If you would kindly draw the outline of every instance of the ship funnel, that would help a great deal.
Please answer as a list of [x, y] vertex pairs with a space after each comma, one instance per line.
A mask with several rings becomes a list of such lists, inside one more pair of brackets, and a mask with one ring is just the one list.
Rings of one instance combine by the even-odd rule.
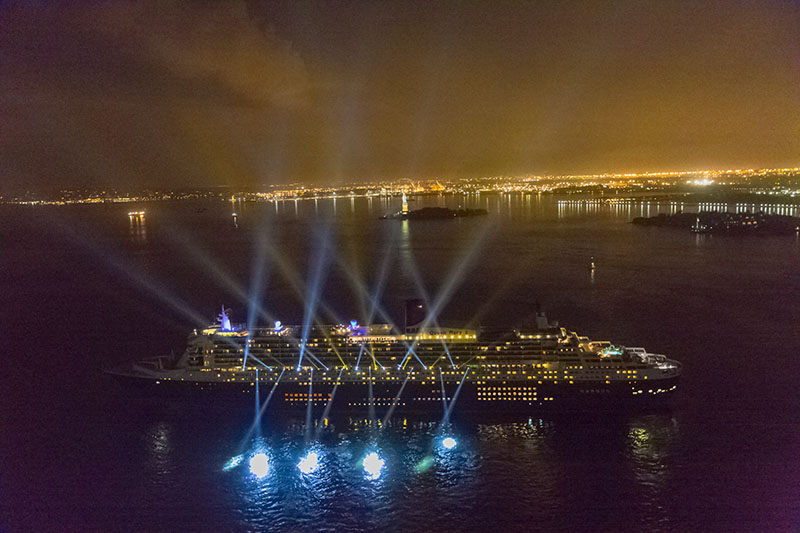
[[537, 329], [542, 330], [549, 329], [550, 325], [544, 312], [541, 309], [537, 302], [536, 325]]
[[405, 333], [418, 333], [420, 328], [427, 316], [427, 310], [423, 300], [419, 299], [410, 299], [405, 301]]

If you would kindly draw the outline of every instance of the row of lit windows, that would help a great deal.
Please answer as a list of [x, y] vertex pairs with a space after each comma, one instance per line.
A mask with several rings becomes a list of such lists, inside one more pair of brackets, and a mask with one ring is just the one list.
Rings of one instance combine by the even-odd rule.
[[[510, 348], [523, 351], [532, 349], [530, 347], [519, 345], [512, 345], [507, 341], [505, 346], [495, 346], [496, 350], [506, 350]], [[267, 351], [271, 351], [271, 348], [278, 348], [279, 344], [273, 343], [263, 344], [255, 342], [250, 344], [251, 347], [258, 347], [263, 348], [268, 346]], [[407, 348], [395, 342], [391, 342], [383, 350], [390, 351], [393, 349], [402, 350]], [[295, 343], [284, 343], [283, 346], [292, 349], [297, 349], [302, 344], [300, 340]], [[311, 347], [320, 347], [319, 338], [307, 341], [306, 346]], [[577, 349], [572, 347], [566, 348], [561, 347], [558, 351], [560, 353], [575, 353]], [[339, 342], [338, 345], [344, 351], [348, 352], [347, 346]], [[478, 347], [470, 344], [469, 346], [473, 348], [488, 349], [487, 345]], [[329, 346], [335, 346], [331, 343], [331, 339], [327, 339]], [[615, 362], [620, 362], [620, 359], [611, 359]], [[215, 344], [218, 346], [225, 346], [218, 343]], [[464, 336], [468, 338], [474, 338], [471, 336]], [[434, 348], [427, 347], [429, 351]], [[455, 336], [444, 336], [452, 338]], [[420, 350], [424, 347], [420, 345]], [[237, 349], [241, 352], [241, 347]], [[332, 349], [328, 347], [328, 352]], [[231, 352], [227, 348], [226, 351]]]
[[[254, 351], [263, 351], [281, 353], [293, 353], [299, 350], [300, 343], [295, 344], [273, 345], [266, 346], [258, 344], [249, 344], [250, 349]], [[523, 346], [495, 346], [496, 351], [510, 350], [517, 354], [535, 357], [548, 354], [547, 350], [533, 350], [529, 347]], [[327, 352], [340, 352], [352, 355], [357, 351], [350, 347], [339, 345], [339, 350], [333, 345], [327, 345], [316, 343], [306, 343], [305, 348], [327, 348]], [[489, 347], [470, 345], [463, 345], [451, 344], [452, 350], [467, 350], [466, 355], [478, 355], [474, 352], [485, 352]], [[221, 345], [217, 344], [214, 349], [206, 349], [204, 353], [212, 353], [213, 351], [229, 353], [241, 353], [244, 349], [243, 345], [232, 348], [228, 344]], [[383, 347], [370, 345], [369, 351], [373, 353], [379, 351], [391, 352], [395, 351], [401, 353], [407, 351], [408, 347], [400, 345], [390, 345]], [[439, 346], [417, 345], [417, 351], [433, 351], [439, 349]], [[570, 350], [558, 350], [558, 354], [563, 355], [575, 352]]]
[[[479, 387], [479, 390], [536, 390], [536, 387], [526, 386], [521, 387], [513, 386], [494, 386], [490, 387]], [[483, 382], [477, 382], [480, 383], [485, 383]], [[497, 384], [492, 384], [495, 385]]]
[[[224, 355], [230, 355], [241, 358], [243, 353], [241, 349], [233, 350], [226, 348], [225, 349], [209, 350], [205, 350], [205, 354], [215, 354], [217, 358], [222, 359]], [[526, 363], [528, 364], [508, 365], [503, 366], [515, 366], [521, 368], [527, 367], [529, 365], [534, 368], [548, 368], [549, 363]], [[617, 365], [589, 365], [588, 368], [593, 369], [611, 369], [616, 370], [620, 367]], [[294, 350], [291, 350], [285, 353], [277, 353], [275, 354], [282, 357], [285, 355], [295, 357]], [[584, 369], [583, 365], [565, 365], [569, 369]], [[346, 357], [354, 357], [355, 353], [345, 352]], [[481, 359], [485, 359], [485, 356], [477, 356]], [[271, 349], [266, 349], [266, 351], [272, 353]], [[460, 358], [457, 354], [454, 358], [458, 359]], [[368, 355], [374, 355], [370, 352], [367, 352]], [[392, 356], [392, 360], [395, 360], [395, 356]], [[443, 359], [444, 354], [440, 355]], [[404, 349], [399, 353], [403, 353]], [[329, 353], [332, 350], [328, 349]], [[553, 364], [559, 364], [557, 362]]]
[[[432, 385], [440, 381], [436, 378], [445, 375], [449, 378], [464, 376], [460, 371], [442, 371], [439, 376], [434, 371], [427, 375], [423, 373], [412, 371], [408, 373], [400, 372], [400, 377], [387, 375], [392, 372], [385, 369], [375, 372], [379, 375], [359, 375], [364, 372], [354, 372], [365, 385], [368, 381], [400, 380], [408, 376], [414, 381], [422, 380], [421, 384], [426, 385], [429, 379]], [[243, 373], [239, 367], [232, 366], [225, 368], [204, 368], [199, 370], [204, 372], [217, 371], [217, 377], [221, 377], [221, 372], [238, 373], [243, 376], [238, 378], [241, 381], [253, 381], [255, 372], [260, 369], [253, 367], [248, 367]], [[516, 375], [517, 371], [492, 371], [493, 375], [485, 375], [476, 383], [481, 384], [488, 380], [495, 381], [509, 375]], [[317, 375], [320, 380], [332, 382], [339, 379], [338, 369], [334, 369], [329, 376], [326, 371], [321, 370], [317, 371]], [[557, 370], [538, 372], [538, 379], [547, 380], [560, 380]], [[637, 370], [625, 370], [615, 372], [623, 377], [648, 379], [647, 375], [639, 376]], [[599, 371], [589, 371], [583, 375], [608, 380], [613, 378], [608, 374], [604, 374]], [[261, 370], [260, 380], [269, 380], [273, 375], [281, 373], [277, 370]], [[562, 378], [570, 381], [576, 378], [564, 370]], [[298, 377], [286, 377], [287, 380], [297, 381]], [[537, 375], [527, 375], [527, 379], [534, 379]], [[227, 380], [237, 380], [235, 375]], [[343, 375], [346, 377], [354, 375], [351, 373]], [[520, 373], [526, 375], [525, 370]]]
[[[375, 400], [377, 401], [359, 402], [348, 402], [348, 406], [367, 406], [371, 405], [376, 406], [390, 406], [394, 404], [394, 399], [389, 401], [383, 400], [385, 401]], [[407, 404], [404, 402], [397, 402], [396, 405], [400, 406], [404, 406]]]
[[[238, 378], [239, 381], [250, 382], [251, 386], [256, 385], [251, 374], [243, 377]], [[343, 383], [354, 383], [358, 384], [359, 382], [354, 380], [350, 381], [337, 379], [335, 383], [329, 383], [335, 385], [339, 385]], [[401, 378], [393, 377], [382, 378], [378, 381], [388, 381], [390, 380], [397, 381]], [[237, 376], [221, 380], [225, 382], [237, 381]], [[298, 382], [300, 378], [295, 377], [290, 377], [285, 380]], [[508, 386], [508, 388], [494, 388], [494, 390], [516, 390]], [[301, 381], [297, 384], [302, 385], [309, 385], [309, 381]], [[486, 384], [491, 382], [483, 381], [477, 381], [476, 384]], [[258, 381], [267, 381], [270, 377], [265, 376]], [[367, 385], [369, 380], [362, 380], [360, 384]], [[550, 379], [554, 379], [552, 384], [558, 384], [558, 380], [551, 377]], [[607, 379], [603, 382], [610, 385], [611, 379]], [[193, 378], [196, 376], [189, 372], [188, 378]], [[526, 389], [515, 389], [518, 390], [535, 390], [535, 387]], [[171, 380], [171, 377], [165, 377], [164, 380]], [[568, 383], [575, 384], [571, 378]], [[537, 381], [538, 384], [543, 384], [543, 381]], [[421, 382], [420, 385], [425, 385], [427, 382]], [[377, 381], [374, 377], [370, 381]], [[218, 379], [222, 374], [217, 374]], [[322, 378], [331, 380], [334, 378]], [[493, 390], [490, 386], [487, 390]], [[648, 379], [646, 375], [643, 379]], [[181, 377], [181, 382], [185, 379]], [[631, 380], [627, 383], [633, 383]], [[531, 379], [530, 375], [527, 379]], [[545, 377], [546, 380], [549, 378]], [[490, 377], [489, 379], [494, 379]]]
[[[504, 397], [478, 397], [478, 401], [495, 401], [499, 400], [512, 401], [538, 401], [538, 398], [536, 396], [530, 397]], [[540, 399], [543, 401], [551, 401], [555, 398], [551, 397], [544, 397]]]
[[[441, 396], [437, 397], [414, 397], [413, 400], [424, 401], [442, 401], [442, 400]], [[447, 396], [446, 400], [450, 400], [449, 396], [448, 398]]]
[[491, 392], [477, 392], [478, 396], [505, 396], [503, 397], [510, 396], [530, 396], [531, 394], [535, 397], [537, 393], [534, 390], [533, 392], [529, 391], [505, 391], [497, 392], [493, 391]]

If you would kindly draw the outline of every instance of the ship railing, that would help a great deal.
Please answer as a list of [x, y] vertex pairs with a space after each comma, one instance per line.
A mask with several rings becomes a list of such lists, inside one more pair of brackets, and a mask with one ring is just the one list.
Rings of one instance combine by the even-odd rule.
[[661, 354], [649, 354], [649, 353], [645, 355], [645, 362], [655, 365], [659, 370], [665, 370], [680, 369], [681, 365], [678, 361], [672, 360]]
[[136, 362], [137, 365], [143, 368], [154, 369], [165, 369], [165, 363], [168, 363], [170, 359], [170, 356], [157, 356], [154, 357], [143, 359]]
[[165, 369], [161, 360], [169, 358], [163, 357], [155, 357], [131, 363], [130, 370], [135, 375], [155, 376], [161, 371]]

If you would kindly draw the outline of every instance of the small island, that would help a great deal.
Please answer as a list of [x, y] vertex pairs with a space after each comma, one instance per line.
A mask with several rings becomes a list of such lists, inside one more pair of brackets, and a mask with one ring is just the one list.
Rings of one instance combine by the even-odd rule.
[[750, 212], [737, 213], [710, 211], [697, 213], [680, 212], [672, 215], [662, 214], [651, 217], [638, 217], [633, 219], [632, 223], [636, 225], [681, 228], [690, 230], [696, 233], [714, 233], [758, 235], [771, 235], [792, 234], [800, 231], [800, 218], [786, 215], [772, 215], [761, 212], [750, 213]]
[[475, 209], [467, 208], [455, 210], [443, 207], [426, 207], [421, 209], [404, 211], [382, 216], [381, 219], [400, 219], [419, 220], [446, 219], [481, 216], [488, 215], [488, 211], [484, 209]]

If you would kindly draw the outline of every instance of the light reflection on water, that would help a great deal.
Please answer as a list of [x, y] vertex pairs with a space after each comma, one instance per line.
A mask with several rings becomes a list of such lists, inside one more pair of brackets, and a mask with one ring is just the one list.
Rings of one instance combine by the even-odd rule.
[[134, 244], [143, 245], [148, 243], [147, 222], [145, 215], [129, 215], [129, 235], [131, 240]]
[[[265, 427], [263, 440], [255, 439], [243, 454], [246, 459], [259, 452], [268, 455], [269, 471], [262, 479], [251, 474], [246, 460], [235, 463], [237, 455], [214, 469], [234, 494], [247, 527], [303, 527], [323, 523], [320, 529], [392, 527], [392, 516], [403, 516], [412, 524], [432, 523], [444, 527], [460, 513], [455, 510], [461, 505], [473, 505], [481, 493], [491, 501], [502, 494], [513, 499], [515, 504], [535, 515], [567, 498], [564, 482], [574, 476], [575, 464], [585, 465], [598, 461], [618, 465], [622, 462], [633, 475], [626, 490], [636, 493], [640, 504], [652, 510], [654, 525], [664, 517], [663, 499], [669, 486], [669, 458], [680, 437], [678, 425], [669, 415], [655, 414], [628, 417], [593, 417], [576, 420], [535, 418], [507, 421], [460, 421], [445, 428], [433, 421], [393, 418], [382, 427], [363, 419], [347, 419], [324, 427], [318, 441], [306, 444], [304, 424], [299, 420], [288, 420]], [[451, 508], [436, 517], [422, 516], [435, 508], [438, 501]], [[314, 468], [304, 472], [301, 466], [314, 453]], [[451, 450], [442, 445], [447, 436], [457, 443]], [[484, 494], [487, 484], [498, 494]], [[575, 440], [582, 431], [586, 440]]]
[[172, 441], [172, 429], [171, 425], [163, 421], [154, 425], [148, 432], [146, 436], [148, 451], [148, 460], [147, 465], [157, 477], [162, 477], [171, 474], [174, 469], [174, 461], [173, 457], [174, 453]]
[[680, 435], [677, 421], [671, 418], [663, 419], [654, 419], [650, 417], [644, 417], [631, 423], [628, 435], [628, 448], [630, 456], [630, 462], [635, 479], [639, 486], [642, 494], [647, 496], [642, 499], [642, 504], [650, 509], [649, 516], [654, 524], [664, 524], [668, 522], [670, 517], [670, 508], [664, 504], [669, 500], [670, 478], [669, 457], [677, 447]]
[[[653, 526], [674, 530], [731, 529], [786, 529], [796, 522], [798, 474], [793, 465], [798, 432], [795, 353], [800, 234], [791, 237], [722, 239], [682, 232], [640, 231], [629, 220], [691, 206], [655, 202], [572, 208], [552, 196], [474, 195], [464, 198], [444, 197], [447, 206], [488, 207], [488, 218], [407, 223], [376, 219], [399, 208], [399, 198], [354, 199], [339, 199], [339, 219], [332, 219], [332, 200], [298, 201], [299, 221], [293, 203], [236, 205], [241, 227], [232, 228], [228, 203], [148, 205], [146, 244], [137, 244], [137, 230], [119, 205], [41, 210], [37, 217], [6, 208], [2, 224], [4, 271], [0, 285], [10, 313], [4, 324], [20, 338], [35, 338], [20, 356], [32, 360], [44, 353], [74, 353], [66, 365], [36, 365], [37, 387], [31, 386], [31, 365], [9, 366], [15, 409], [7, 410], [14, 430], [2, 433], [11, 457], [0, 479], [10, 481], [2, 503], [18, 515], [19, 529], [58, 529], [63, 521], [114, 531], [124, 519], [146, 531], [174, 519], [184, 528], [241, 523], [239, 529], [422, 529], [465, 529], [491, 515], [498, 529], [536, 523], [536, 528], [612, 530]], [[296, 284], [308, 270], [317, 225], [334, 223], [336, 247], [350, 252], [332, 268], [321, 299], [352, 319], [365, 302], [346, 273], [356, 272], [392, 316], [375, 320], [401, 322], [401, 300], [418, 293], [418, 277], [431, 297], [438, 295], [484, 228], [493, 226], [477, 261], [442, 312], [443, 325], [518, 327], [540, 300], [550, 317], [588, 336], [648, 347], [673, 356], [686, 365], [673, 419], [668, 415], [460, 422], [448, 430], [459, 444], [446, 455], [435, 444], [445, 433], [438, 426], [410, 418], [389, 420], [380, 432], [366, 422], [337, 421], [319, 433], [319, 469], [308, 476], [296, 466], [307, 451], [303, 421], [274, 423], [270, 406], [262, 432], [271, 455], [271, 472], [260, 481], [248, 473], [250, 441], [242, 442], [252, 422], [252, 405], [215, 414], [207, 399], [196, 411], [176, 402], [115, 400], [97, 370], [109, 364], [182, 349], [191, 323], [204, 324], [221, 302], [234, 307], [237, 321], [246, 318], [247, 300], [237, 288], [250, 286], [254, 243], [265, 234], [254, 221], [264, 215], [275, 252], [264, 305], [287, 324], [302, 321], [304, 305]], [[369, 449], [378, 449], [386, 462], [379, 481], [366, 480], [361, 462]], [[57, 390], [64, 402], [58, 410], [44, 400], [43, 390]], [[29, 509], [49, 509], [62, 501], [59, 512], [23, 514]], [[103, 410], [87, 397], [118, 403]], [[440, 198], [419, 198], [414, 207], [440, 202]], [[241, 462], [225, 471], [227, 461], [241, 455]], [[728, 210], [758, 208], [728, 203]], [[87, 334], [87, 323], [103, 335]]]

